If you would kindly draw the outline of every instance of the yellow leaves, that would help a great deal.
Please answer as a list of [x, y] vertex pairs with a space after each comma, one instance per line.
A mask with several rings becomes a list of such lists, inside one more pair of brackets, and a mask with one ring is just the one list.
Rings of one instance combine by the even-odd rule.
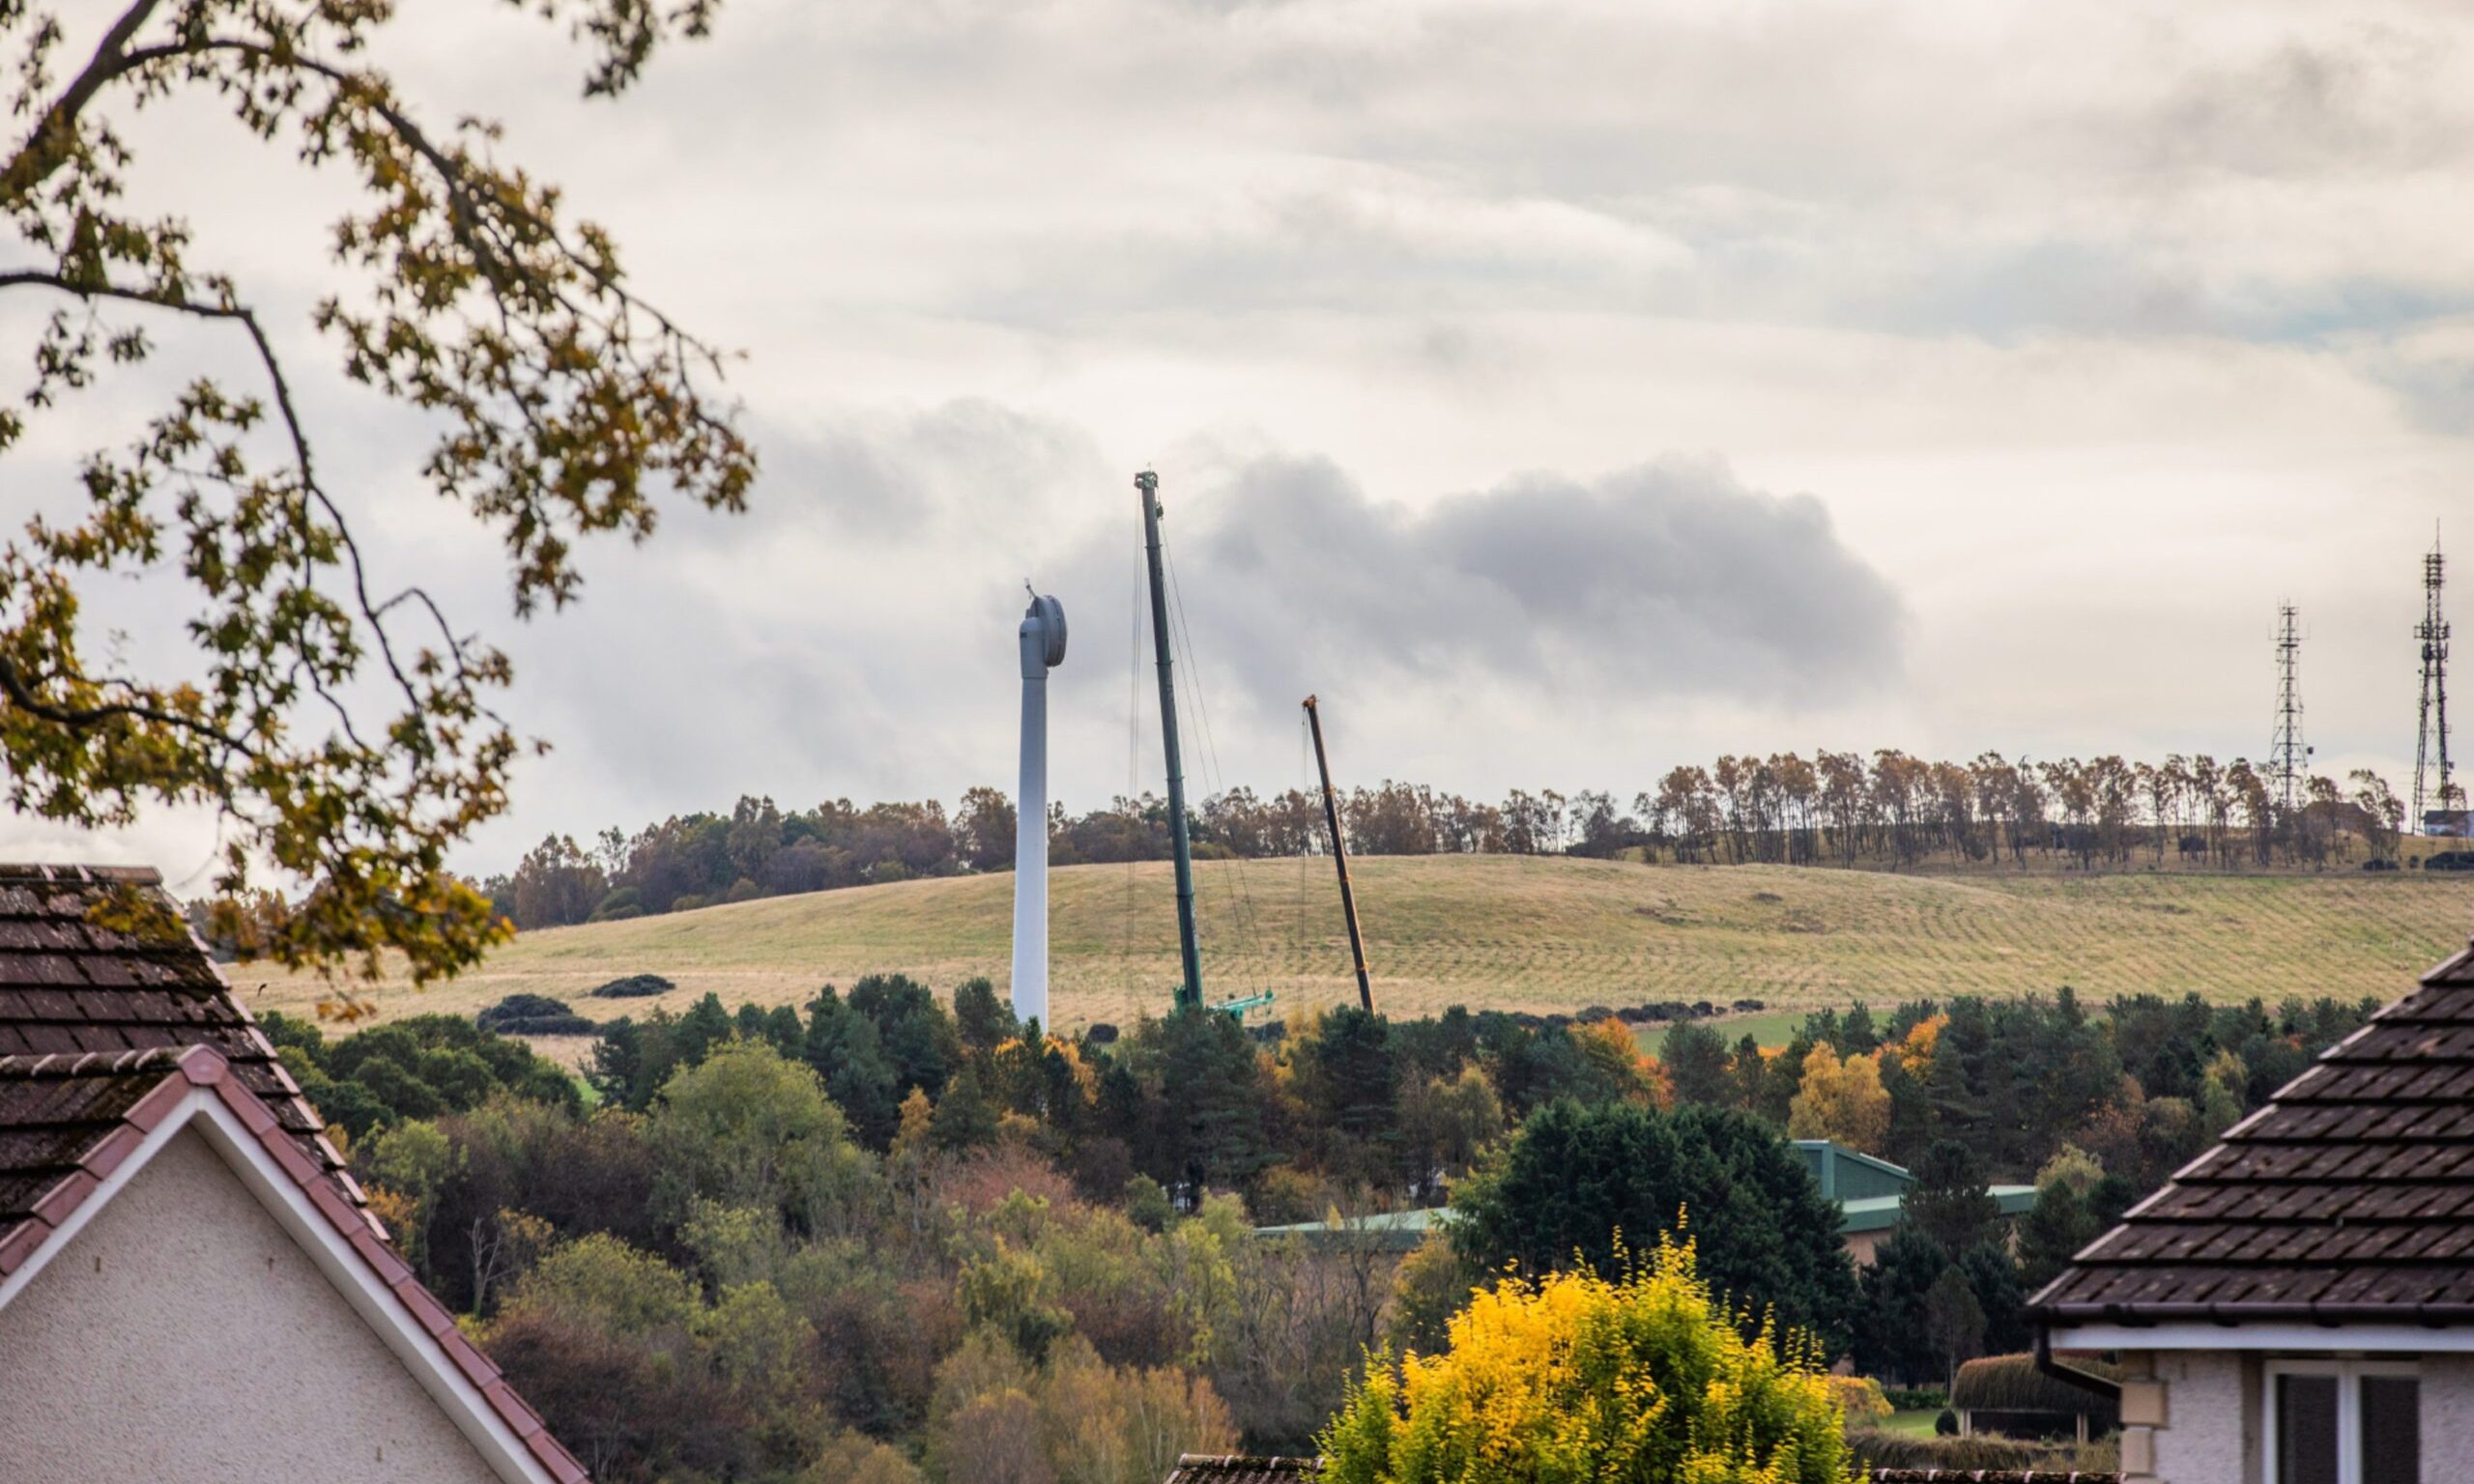
[[1780, 1484], [1822, 1484], [1850, 1478], [1839, 1406], [1807, 1345], [1764, 1331], [1747, 1341], [1698, 1277], [1691, 1245], [1669, 1238], [1643, 1266], [1615, 1280], [1585, 1270], [1531, 1281], [1512, 1276], [1475, 1297], [1450, 1324], [1451, 1349], [1440, 1356], [1377, 1356], [1321, 1439], [1335, 1484], [1662, 1484], [1683, 1480], [1773, 1480]]
[[1880, 1155], [1888, 1131], [1891, 1110], [1889, 1095], [1882, 1083], [1876, 1057], [1856, 1056], [1841, 1060], [1833, 1046], [1822, 1042], [1807, 1053], [1800, 1086], [1791, 1104], [1789, 1130], [1792, 1137], [1828, 1139], [1863, 1153]]
[[1870, 1377], [1833, 1376], [1826, 1378], [1833, 1397], [1851, 1422], [1875, 1423], [1887, 1419], [1894, 1411], [1880, 1382]]
[[1941, 1029], [1948, 1023], [1947, 1014], [1936, 1014], [1914, 1026], [1905, 1038], [1893, 1048], [1903, 1067], [1910, 1074], [1920, 1078], [1928, 1074]]

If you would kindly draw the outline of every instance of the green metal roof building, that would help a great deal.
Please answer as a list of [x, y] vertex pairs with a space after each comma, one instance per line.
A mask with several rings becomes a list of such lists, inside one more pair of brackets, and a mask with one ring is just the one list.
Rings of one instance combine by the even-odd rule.
[[[1898, 1222], [1907, 1191], [1916, 1183], [1913, 1174], [1902, 1167], [1827, 1140], [1793, 1140], [1794, 1147], [1803, 1156], [1824, 1195], [1840, 1206], [1842, 1239], [1859, 1267], [1873, 1263], [1877, 1247]], [[1450, 1208], [1423, 1209], [1255, 1228], [1258, 1237], [1295, 1237], [1312, 1242], [1366, 1244], [1381, 1250], [1406, 1253], [1419, 1245], [1429, 1229], [1450, 1220]], [[2034, 1185], [1991, 1185], [1990, 1190], [2004, 1219], [2014, 1218], [2031, 1208], [2036, 1194]]]

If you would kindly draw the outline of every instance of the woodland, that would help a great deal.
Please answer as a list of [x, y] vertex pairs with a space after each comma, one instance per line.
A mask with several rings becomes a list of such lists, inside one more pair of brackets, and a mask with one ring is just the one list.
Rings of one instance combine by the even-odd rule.
[[[1403, 782], [1341, 791], [1338, 798], [1347, 848], [1366, 855], [1509, 854], [1628, 858], [1667, 864], [1766, 864], [1905, 870], [2301, 870], [2424, 866], [2424, 855], [2406, 850], [2405, 803], [2376, 772], [2297, 780], [2294, 807], [2284, 808], [2278, 780], [2247, 761], [2175, 755], [2154, 764], [2109, 756], [2032, 763], [1989, 753], [1961, 764], [1888, 751], [1717, 758], [1712, 766], [1676, 766], [1625, 807], [1611, 792], [1515, 789], [1495, 804]], [[477, 883], [501, 917], [522, 929], [695, 909], [712, 903], [1011, 868], [1017, 819], [1007, 794], [978, 786], [949, 811], [939, 800], [855, 805], [846, 799], [785, 812], [770, 798], [742, 797], [730, 812], [677, 815], [631, 832], [613, 826], [586, 844], [553, 835], [507, 872]], [[1268, 796], [1241, 786], [1203, 799], [1188, 822], [1196, 852], [1206, 858], [1272, 858], [1325, 853], [1330, 843], [1320, 797], [1298, 788]], [[1050, 817], [1050, 861], [1057, 866], [1167, 859], [1170, 846], [1166, 802], [1147, 793], [1075, 815], [1056, 806]]]
[[[1179, 1450], [1312, 1450], [1372, 1371], [1446, 1355], [1474, 1294], [1581, 1268], [1618, 1283], [1665, 1240], [1694, 1241], [1712, 1300], [1755, 1338], [1764, 1324], [1888, 1384], [1942, 1385], [1964, 1358], [2021, 1347], [2023, 1299], [2114, 1215], [2368, 1013], [2370, 1005], [2212, 1006], [2143, 996], [2089, 1010], [2069, 993], [1815, 1013], [1780, 1047], [1688, 1019], [1649, 1045], [1624, 1021], [1467, 1012], [1398, 1021], [1346, 1008], [1251, 1030], [1220, 1012], [1186, 1013], [1061, 1040], [1021, 1025], [984, 981], [942, 994], [902, 976], [874, 976], [794, 1007], [727, 1009], [718, 999], [604, 1026], [580, 1084], [515, 1041], [449, 1016], [420, 1016], [331, 1039], [312, 1023], [267, 1017], [288, 1065], [346, 1139], [354, 1167], [426, 1283], [468, 1321], [561, 1437], [606, 1480], [1156, 1481]], [[1824, 1138], [1913, 1167], [1919, 1182], [1877, 1266], [1857, 1271], [1792, 1137]], [[1453, 1214], [1404, 1257], [1350, 1237], [1375, 1213], [1448, 1203]], [[2032, 1181], [2040, 1193], [2007, 1244], [1987, 1185]], [[1257, 1230], [1324, 1220], [1319, 1236]]]

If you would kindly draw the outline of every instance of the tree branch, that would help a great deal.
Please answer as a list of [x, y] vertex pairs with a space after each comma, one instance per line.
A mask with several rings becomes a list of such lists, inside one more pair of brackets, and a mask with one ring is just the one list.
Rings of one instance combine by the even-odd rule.
[[[271, 384], [303, 491], [326, 512], [347, 554], [358, 608], [372, 629], [378, 651], [399, 689], [418, 712], [419, 697], [393, 651], [383, 623], [384, 609], [370, 600], [360, 546], [340, 512], [316, 481], [309, 446], [279, 361], [253, 311], [225, 298], [219, 304], [172, 298], [108, 283], [85, 284], [42, 270], [0, 272], [0, 291], [14, 287], [44, 287], [88, 300], [99, 298], [140, 304], [206, 318], [238, 322], [245, 328]], [[457, 650], [460, 673], [461, 651], [450, 634], [446, 642]]]
[[258, 762], [265, 760], [264, 753], [222, 729], [192, 717], [137, 702], [113, 702], [85, 707], [71, 707], [44, 700], [32, 690], [13, 660], [0, 656], [0, 694], [15, 706], [43, 720], [76, 730], [84, 730], [113, 720], [138, 720], [185, 729]]
[[127, 49], [129, 42], [158, 7], [159, 0], [135, 0], [101, 40], [86, 66], [52, 104], [0, 175], [0, 202], [20, 199], [67, 160], [67, 152], [59, 147], [74, 129], [80, 113], [101, 89], [127, 71]]

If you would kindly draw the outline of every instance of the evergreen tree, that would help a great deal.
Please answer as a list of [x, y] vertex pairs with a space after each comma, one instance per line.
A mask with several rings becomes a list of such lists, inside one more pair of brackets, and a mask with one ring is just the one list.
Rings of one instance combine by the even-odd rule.
[[1397, 1072], [1387, 1019], [1356, 1007], [1339, 1007], [1324, 1013], [1316, 1035], [1300, 1042], [1293, 1053], [1309, 1115], [1317, 1127], [1360, 1142], [1374, 1142], [1393, 1134], [1396, 1121]]
[[1686, 1019], [1672, 1026], [1662, 1040], [1659, 1057], [1677, 1102], [1725, 1107], [1736, 1100], [1728, 1076], [1728, 1054], [1722, 1038], [1712, 1028]]
[[1927, 1293], [1952, 1265], [1947, 1250], [1913, 1223], [1902, 1222], [1877, 1251], [1875, 1263], [1863, 1271], [1860, 1281], [1860, 1317], [1856, 1328], [1854, 1361], [1858, 1371], [1897, 1383], [1915, 1384], [1935, 1377], [1938, 1359], [1926, 1335], [1924, 1304]]
[[705, 1061], [715, 1047], [733, 1040], [736, 1034], [735, 1023], [717, 994], [709, 992], [676, 1021], [674, 1034], [678, 1065], [692, 1068]]
[[1507, 1148], [1455, 1190], [1453, 1240], [1473, 1271], [1496, 1272], [1509, 1261], [1537, 1271], [1583, 1261], [1605, 1270], [1614, 1264], [1618, 1238], [1638, 1250], [1683, 1220], [1702, 1253], [1709, 1281], [1753, 1310], [1773, 1306], [1783, 1322], [1820, 1333], [1833, 1349], [1843, 1347], [1856, 1294], [1854, 1276], [1838, 1235], [1839, 1210], [1821, 1195], [1803, 1159], [1771, 1130], [1738, 1111], [1686, 1107], [1670, 1113], [1629, 1102], [1589, 1105], [1563, 1099], [1532, 1114]]
[[1730, 1075], [1735, 1085], [1733, 1105], [1747, 1111], [1756, 1110], [1761, 1106], [1768, 1083], [1768, 1066], [1757, 1040], [1747, 1032], [1737, 1042], [1730, 1065]]
[[796, 1007], [788, 1004], [774, 1007], [765, 1017], [759, 1036], [784, 1057], [797, 1059], [801, 1054], [806, 1029]]
[[885, 1056], [876, 1023], [852, 1010], [829, 985], [810, 1006], [811, 1014], [797, 1055], [823, 1079], [829, 1097], [842, 1108], [861, 1141], [877, 1151], [887, 1147], [899, 1125], [903, 1088], [891, 1061]]
[[2086, 1198], [2069, 1184], [2057, 1181], [2041, 1187], [2034, 1204], [2020, 1222], [2018, 1253], [2023, 1284], [2030, 1294], [2057, 1277], [2074, 1254], [2102, 1232]]
[[2024, 1314], [2026, 1298], [2019, 1268], [1999, 1241], [1982, 1242], [1962, 1253], [1955, 1267], [1964, 1274], [1983, 1317], [1983, 1354], [2007, 1354], [2028, 1348], [2032, 1338]]
[[1981, 1162], [1968, 1146], [1954, 1139], [1938, 1140], [1915, 1168], [1916, 1184], [1909, 1191], [1903, 1204], [1903, 1217], [1916, 1225], [1948, 1251], [1962, 1252], [1997, 1237], [2001, 1213], [1981, 1174]]
[[1783, 1129], [1790, 1120], [1794, 1099], [1800, 1089], [1805, 1064], [1815, 1044], [1811, 1040], [1799, 1035], [1773, 1056], [1769, 1057], [1751, 1111], [1774, 1127]]
[[1905, 1060], [1892, 1049], [1885, 1049], [1879, 1059], [1880, 1079], [1889, 1101], [1889, 1115], [1883, 1155], [1892, 1162], [1912, 1166], [1930, 1148], [1936, 1128], [1930, 1099], [1923, 1084], [1908, 1070]]
[[1942, 1366], [1946, 1384], [1954, 1387], [1957, 1369], [1966, 1361], [1983, 1354], [1988, 1320], [1964, 1271], [1956, 1265], [1946, 1268], [1924, 1296], [1922, 1310], [1925, 1338]]
[[1466, 1007], [1455, 1005], [1434, 1017], [1395, 1023], [1392, 1028], [1393, 1041], [1405, 1075], [1421, 1071], [1428, 1077], [1456, 1078], [1462, 1067], [1479, 1056], [1479, 1022]]
[[1162, 1134], [1170, 1166], [1164, 1173], [1173, 1182], [1188, 1184], [1197, 1200], [1204, 1186], [1241, 1184], [1280, 1157], [1270, 1139], [1269, 1094], [1254, 1047], [1236, 1017], [1215, 1011], [1184, 1010], [1145, 1026], [1156, 1038], [1157, 1094], [1163, 1105]]
[[1016, 1034], [1018, 1027], [1011, 1007], [1000, 1001], [990, 979], [976, 976], [956, 987], [953, 1013], [962, 1045], [976, 1054], [989, 1054]]
[[976, 1064], [967, 1064], [949, 1081], [943, 1097], [935, 1099], [931, 1128], [935, 1147], [951, 1154], [993, 1145], [999, 1129], [999, 1110], [983, 1086]]
[[856, 982], [847, 1000], [850, 1008], [874, 1022], [902, 1088], [921, 1087], [934, 1099], [941, 1098], [948, 1078], [961, 1057], [961, 1042], [953, 1019], [926, 986], [903, 975], [868, 975]]

